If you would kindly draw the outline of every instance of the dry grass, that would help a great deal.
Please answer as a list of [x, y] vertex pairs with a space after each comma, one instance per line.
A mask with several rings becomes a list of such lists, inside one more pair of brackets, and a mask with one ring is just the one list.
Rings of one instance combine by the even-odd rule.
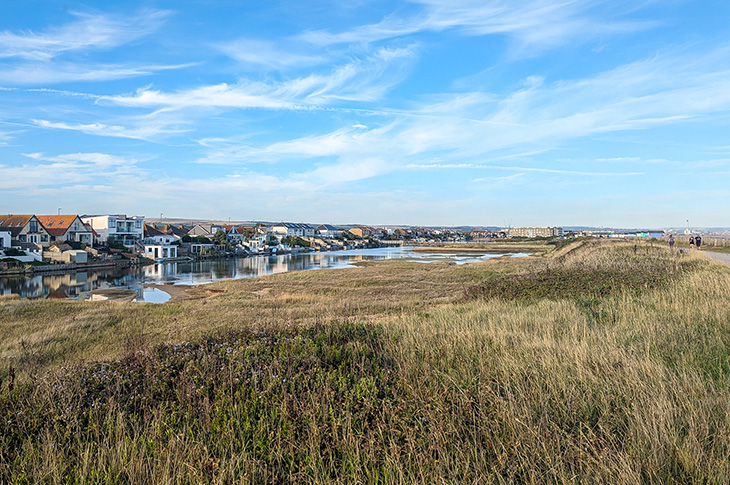
[[526, 261], [501, 258], [477, 265], [461, 266], [445, 263], [430, 264], [389, 261], [355, 268], [287, 273], [253, 279], [220, 282], [204, 286], [205, 291], [195, 289], [203, 299], [184, 300], [157, 305], [114, 302], [83, 302], [0, 298], [0, 378], [6, 377], [9, 366], [16, 367], [20, 378], [51, 368], [84, 360], [116, 359], [131, 351], [140, 350], [159, 343], [182, 341], [224, 329], [278, 327], [282, 325], [304, 326], [331, 321], [374, 321], [388, 315], [413, 312], [423, 308], [456, 301], [463, 298], [465, 289], [477, 282], [507, 272], [517, 271]]
[[[684, 256], [633, 244], [584, 244], [559, 249], [550, 259], [502, 260], [464, 267], [407, 263], [373, 264], [360, 269], [300, 273], [216, 285], [225, 291], [209, 299], [160, 305], [66, 304], [4, 300], [0, 304], [15, 315], [0, 320], [19, 339], [23, 330], [10, 324], [28, 318], [35, 323], [29, 333], [41, 353], [50, 343], [42, 338], [42, 318], [54, 318], [79, 334], [68, 352], [78, 352], [83, 333], [73, 324], [80, 319], [109, 346], [113, 333], [137, 336], [118, 348], [142, 349], [119, 361], [87, 365], [40, 375], [35, 382], [0, 392], [0, 482], [238, 483], [285, 482], [326, 483], [730, 483], [730, 270], [696, 255]], [[475, 290], [488, 280], [497, 286], [512, 278], [540, 274], [550, 268], [570, 274], [594, 269], [600, 274], [648, 273], [659, 283], [614, 289], [601, 297], [590, 282], [578, 293], [556, 291], [543, 298], [495, 298]], [[202, 328], [217, 335], [184, 343], [150, 348], [146, 343], [199, 334]], [[97, 319], [109, 322], [119, 319], [108, 332], [89, 323]]]

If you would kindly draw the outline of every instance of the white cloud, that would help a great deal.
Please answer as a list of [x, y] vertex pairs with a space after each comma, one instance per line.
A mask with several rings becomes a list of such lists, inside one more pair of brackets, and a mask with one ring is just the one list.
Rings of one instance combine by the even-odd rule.
[[48, 156], [42, 153], [29, 153], [24, 156], [31, 161], [18, 165], [0, 165], [0, 189], [20, 191], [33, 190], [45, 187], [65, 187], [70, 184], [97, 183], [101, 180], [107, 179], [111, 180], [121, 176], [127, 176], [134, 174], [141, 177], [146, 173], [138, 167], [138, 160], [134, 158], [117, 156], [101, 153], [86, 153], [64, 154], [53, 156]]
[[17, 65], [0, 70], [0, 82], [4, 82], [19, 85], [37, 85], [67, 82], [91, 82], [116, 80], [149, 75], [162, 71], [179, 69], [191, 66], [193, 64], [167, 65], [143, 65], [135, 66], [96, 64], [85, 65], [66, 62], [49, 61], [40, 63], [26, 63]]
[[111, 63], [94, 61], [93, 51], [108, 51], [130, 43], [157, 31], [169, 16], [169, 12], [157, 10], [143, 10], [137, 14], [129, 16], [73, 13], [77, 20], [43, 32], [29, 32], [15, 33], [8, 31], [0, 32], [0, 82], [19, 85], [27, 85], [69, 82], [92, 82], [122, 79], [153, 74], [161, 71], [191, 66], [190, 63], [179, 65], [147, 65], [136, 63]]
[[403, 17], [393, 14], [375, 24], [364, 25], [347, 32], [335, 33], [324, 31], [312, 31], [301, 35], [302, 40], [321, 46], [345, 43], [370, 43], [425, 31], [440, 32], [449, 29], [456, 29], [468, 35], [504, 34], [516, 39], [520, 47], [539, 50], [563, 44], [578, 37], [595, 38], [604, 35], [648, 29], [656, 24], [647, 22], [613, 20], [636, 6], [627, 4], [622, 13], [620, 5], [613, 5], [618, 11], [612, 12], [607, 8], [595, 13], [596, 2], [575, 0], [562, 2], [547, 0], [530, 0], [519, 2], [508, 0], [410, 0], [415, 4], [420, 5], [423, 9], [410, 17]]
[[296, 48], [296, 43], [290, 43], [289, 49], [283, 49], [273, 42], [256, 39], [237, 39], [237, 40], [215, 46], [222, 52], [239, 62], [257, 67], [261, 66], [273, 70], [281, 70], [298, 67], [311, 66], [320, 64], [329, 59], [319, 54], [315, 55], [295, 52], [291, 52]]
[[48, 61], [64, 53], [72, 51], [83, 51], [91, 49], [109, 49], [133, 41], [158, 29], [169, 15], [170, 12], [146, 10], [132, 17], [119, 16], [97, 15], [81, 13], [73, 14], [78, 20], [43, 33], [29, 32], [18, 34], [7, 31], [0, 32], [0, 58], [20, 58], [35, 61]]
[[61, 130], [76, 131], [91, 135], [122, 138], [139, 139], [143, 140], [154, 141], [159, 137], [182, 133], [187, 131], [180, 127], [177, 119], [165, 119], [161, 117], [152, 115], [154, 116], [141, 116], [133, 120], [134, 127], [129, 127], [117, 124], [113, 125], [108, 125], [104, 123], [97, 123], [76, 124], [61, 122], [54, 122], [46, 120], [30, 120], [37, 126], [41, 128]]
[[171, 93], [166, 93], [148, 88], [140, 89], [134, 96], [107, 96], [100, 98], [117, 105], [132, 107], [154, 107], [161, 106], [173, 109], [180, 109], [192, 107], [291, 109], [305, 109], [309, 106], [326, 105], [339, 100], [358, 101], [372, 101], [380, 98], [395, 84], [401, 79], [403, 72], [408, 66], [408, 60], [414, 58], [414, 48], [387, 49], [383, 48], [362, 60], [354, 59], [349, 63], [336, 67], [326, 74], [312, 74], [286, 81], [271, 83], [244, 81], [234, 84], [224, 83]]

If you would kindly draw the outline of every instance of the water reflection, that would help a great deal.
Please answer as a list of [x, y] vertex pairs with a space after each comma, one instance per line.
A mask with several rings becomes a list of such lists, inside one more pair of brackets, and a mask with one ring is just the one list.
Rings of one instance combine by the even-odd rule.
[[48, 298], [79, 299], [88, 298], [91, 291], [97, 289], [132, 289], [139, 295], [138, 301], [152, 301], [166, 298], [146, 286], [153, 284], [173, 284], [194, 285], [229, 279], [250, 278], [282, 272], [351, 267], [355, 262], [388, 259], [409, 259], [425, 263], [445, 261], [461, 264], [502, 256], [498, 254], [460, 254], [415, 252], [408, 248], [380, 248], [375, 249], [249, 257], [220, 260], [158, 263], [140, 268], [115, 268], [63, 274], [4, 277], [0, 278], [0, 294], [16, 294], [28, 298]]

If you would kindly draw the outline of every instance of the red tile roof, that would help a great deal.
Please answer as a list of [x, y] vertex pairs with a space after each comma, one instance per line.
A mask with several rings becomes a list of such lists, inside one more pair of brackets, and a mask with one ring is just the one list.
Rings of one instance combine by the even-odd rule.
[[[66, 234], [72, 224], [78, 216], [76, 215], [46, 215], [42, 216], [36, 216], [37, 218], [46, 229], [50, 235], [58, 237]], [[83, 225], [83, 224], [79, 218], [79, 223]]]
[[0, 230], [9, 231], [13, 237], [16, 237], [30, 220], [34, 216], [32, 215], [25, 214], [27, 215], [0, 215]]

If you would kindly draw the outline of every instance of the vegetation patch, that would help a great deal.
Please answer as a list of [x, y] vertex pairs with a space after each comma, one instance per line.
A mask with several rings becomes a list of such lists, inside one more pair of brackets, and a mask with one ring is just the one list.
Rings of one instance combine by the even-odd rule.
[[698, 267], [701, 262], [691, 259], [685, 259], [667, 252], [662, 248], [632, 247], [626, 245], [609, 249], [605, 246], [601, 246], [597, 253], [586, 259], [579, 249], [586, 241], [580, 241], [554, 260], [546, 263], [543, 268], [534, 269], [518, 274], [495, 278], [482, 282], [467, 289], [466, 294], [467, 299], [482, 298], [499, 298], [507, 300], [536, 301], [543, 299], [562, 299], [581, 300], [616, 296], [623, 292], [628, 291], [637, 294], [645, 290], [662, 288]]

